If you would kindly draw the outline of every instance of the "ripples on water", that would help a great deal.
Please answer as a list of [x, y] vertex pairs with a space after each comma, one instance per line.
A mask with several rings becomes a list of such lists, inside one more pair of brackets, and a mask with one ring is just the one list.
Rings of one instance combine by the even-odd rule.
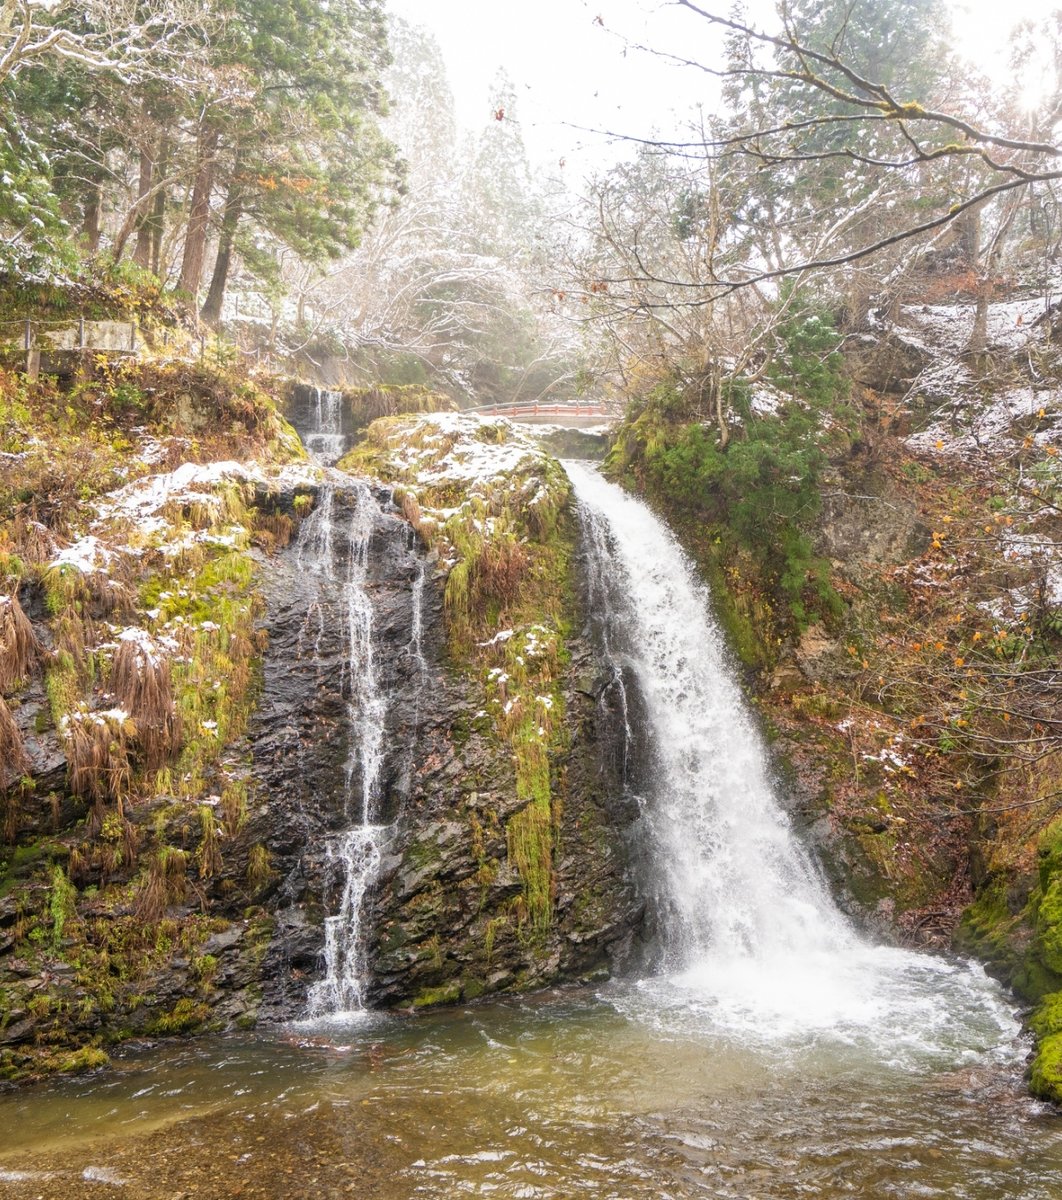
[[127, 1197], [428, 1197], [471, 1196], [577, 1198], [707, 1197], [778, 1200], [812, 1197], [947, 1197], [951, 1200], [1057, 1200], [1062, 1193], [1062, 1130], [1055, 1116], [1022, 1093], [1023, 1048], [1006, 1005], [977, 969], [926, 958], [923, 986], [943, 989], [957, 1009], [949, 1050], [946, 1029], [911, 1030], [905, 1041], [898, 1026], [823, 1029], [759, 1040], [724, 1022], [711, 1033], [696, 1005], [660, 1002], [681, 993], [682, 981], [613, 985], [596, 995], [568, 992], [405, 1020], [381, 1017], [349, 1027], [293, 1028], [286, 1036], [171, 1045], [125, 1056], [112, 1073], [0, 1096], [0, 1195], [74, 1198], [120, 1194]]

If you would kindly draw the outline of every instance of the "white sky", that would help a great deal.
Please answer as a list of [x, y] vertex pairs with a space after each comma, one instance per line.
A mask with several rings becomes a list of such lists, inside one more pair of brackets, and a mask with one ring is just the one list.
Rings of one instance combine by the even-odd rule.
[[[490, 117], [490, 82], [503, 66], [516, 84], [518, 115], [531, 158], [555, 166], [563, 159], [571, 176], [622, 155], [599, 136], [582, 134], [568, 124], [638, 135], [675, 128], [676, 116], [686, 118], [700, 98], [710, 100], [714, 89], [710, 79], [631, 50], [625, 52], [625, 38], [695, 57], [709, 53], [703, 21], [663, 0], [535, 0], [534, 4], [499, 0], [389, 0], [389, 10], [435, 32], [446, 58], [461, 127], [478, 130]], [[951, 0], [958, 49], [996, 79], [1004, 78], [1007, 33], [1021, 18], [1046, 16], [1061, 0]], [[753, 11], [767, 0], [753, 0]]]

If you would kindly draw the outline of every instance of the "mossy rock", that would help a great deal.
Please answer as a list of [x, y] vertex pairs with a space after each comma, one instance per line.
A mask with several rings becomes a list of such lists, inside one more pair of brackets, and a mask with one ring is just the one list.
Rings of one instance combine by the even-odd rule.
[[1055, 876], [1044, 892], [1037, 907], [1036, 924], [1036, 944], [1038, 952], [1045, 966], [1054, 973], [1062, 975], [1062, 876]]
[[1029, 1026], [1038, 1037], [1045, 1038], [1058, 1034], [1062, 1034], [1062, 990], [1045, 996], [1029, 1021]]
[[202, 1026], [210, 1018], [210, 1007], [186, 997], [179, 1000], [171, 1011], [162, 1015], [149, 1025], [147, 1033], [157, 1035], [170, 1035], [190, 1032]]
[[459, 981], [454, 981], [437, 987], [424, 989], [413, 999], [413, 1006], [418, 1009], [456, 1004], [462, 999], [462, 989]]
[[1062, 1101], [1062, 1032], [1049, 1035], [1041, 1040], [1031, 1068], [1030, 1081], [1030, 1089], [1034, 1095], [1057, 1103]]

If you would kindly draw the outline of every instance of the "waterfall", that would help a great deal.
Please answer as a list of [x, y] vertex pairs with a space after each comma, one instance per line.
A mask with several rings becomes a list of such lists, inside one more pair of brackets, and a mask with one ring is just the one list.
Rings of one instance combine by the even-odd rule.
[[301, 434], [308, 453], [323, 464], [330, 465], [338, 461], [348, 449], [350, 439], [343, 433], [342, 410], [342, 392], [315, 387], [313, 391], [313, 401], [307, 410], [312, 426]]
[[349, 828], [329, 839], [325, 848], [330, 877], [340, 896], [338, 910], [325, 919], [324, 976], [309, 989], [308, 1016], [314, 1018], [364, 1010], [367, 971], [364, 909], [366, 896], [377, 872], [389, 827], [377, 823], [387, 704], [378, 682], [373, 635], [373, 606], [366, 590], [369, 547], [379, 509], [367, 485], [354, 479], [323, 483], [315, 510], [303, 524], [296, 550], [297, 567], [318, 580], [318, 598], [306, 616], [316, 652], [326, 628], [342, 630], [343, 660], [339, 679], [329, 682], [346, 696], [345, 759], [339, 798]]
[[696, 1013], [700, 1025], [746, 1038], [801, 1036], [812, 1030], [875, 1040], [887, 1054], [913, 1039], [921, 1048], [959, 1035], [998, 1040], [999, 1029], [1014, 1027], [1006, 1006], [979, 967], [866, 943], [839, 913], [773, 791], [763, 743], [727, 662], [723, 639], [711, 615], [707, 591], [671, 532], [646, 506], [584, 464], [567, 463], [582, 521], [591, 603], [599, 640], [616, 673], [634, 689], [645, 729], [639, 731], [642, 842], [649, 859], [644, 885], [663, 955], [662, 974], [641, 983], [641, 995], [650, 997], [654, 1020], [666, 1012]]

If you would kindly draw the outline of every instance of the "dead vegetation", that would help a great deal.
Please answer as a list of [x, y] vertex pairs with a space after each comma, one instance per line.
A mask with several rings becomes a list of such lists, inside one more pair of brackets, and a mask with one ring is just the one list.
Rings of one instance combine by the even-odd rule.
[[149, 770], [155, 770], [181, 747], [181, 724], [176, 705], [170, 662], [164, 650], [146, 634], [136, 631], [128, 631], [120, 639], [113, 659], [108, 685], [120, 708], [128, 712], [135, 725], [138, 743], [144, 765]]
[[130, 751], [137, 738], [135, 722], [123, 711], [93, 712], [82, 706], [66, 716], [61, 727], [67, 758], [69, 783], [72, 793], [97, 802], [114, 801], [121, 816], [124, 804], [131, 796], [133, 774], [130, 759]]
[[21, 733], [5, 701], [0, 696], [0, 788], [7, 788], [28, 768], [28, 762]]
[[153, 923], [162, 919], [170, 908], [185, 901], [188, 891], [188, 856], [182, 849], [160, 844], [153, 855], [138, 893], [135, 905], [135, 916], [144, 922]]
[[0, 596], [0, 696], [10, 694], [28, 675], [41, 654], [41, 646], [20, 604], [16, 587], [10, 595]]

